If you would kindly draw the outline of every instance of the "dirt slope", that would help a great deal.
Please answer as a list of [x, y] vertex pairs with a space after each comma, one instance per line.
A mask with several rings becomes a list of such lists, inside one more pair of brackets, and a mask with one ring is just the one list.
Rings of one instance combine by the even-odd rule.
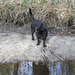
[[31, 35], [27, 35], [11, 32], [12, 33], [7, 32], [9, 33], [0, 33], [0, 63], [11, 62], [26, 61], [44, 61], [42, 60], [50, 61], [65, 60], [75, 60], [75, 37], [73, 36], [48, 36], [47, 39], [47, 46], [48, 47], [44, 48], [42, 46], [42, 41], [40, 46], [38, 46], [36, 44], [36, 40], [34, 41], [31, 40]]

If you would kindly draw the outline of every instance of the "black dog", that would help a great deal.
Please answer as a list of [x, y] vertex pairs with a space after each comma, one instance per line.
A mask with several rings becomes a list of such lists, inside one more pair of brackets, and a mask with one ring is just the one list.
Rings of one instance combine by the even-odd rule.
[[29, 8], [29, 13], [31, 17], [33, 20], [31, 26], [31, 28], [32, 40], [34, 40], [34, 34], [33, 36], [34, 32], [36, 32], [36, 36], [38, 41], [37, 40], [37, 45], [40, 45], [40, 39], [43, 40], [43, 47], [46, 47], [45, 41], [48, 34], [48, 28], [40, 21], [35, 19], [32, 13], [31, 8]]

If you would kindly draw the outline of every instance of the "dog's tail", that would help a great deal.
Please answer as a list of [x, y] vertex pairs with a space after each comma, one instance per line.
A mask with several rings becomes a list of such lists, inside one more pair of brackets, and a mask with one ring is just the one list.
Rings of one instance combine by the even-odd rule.
[[29, 13], [32, 19], [35, 20], [35, 19], [32, 13], [31, 8], [29, 8]]

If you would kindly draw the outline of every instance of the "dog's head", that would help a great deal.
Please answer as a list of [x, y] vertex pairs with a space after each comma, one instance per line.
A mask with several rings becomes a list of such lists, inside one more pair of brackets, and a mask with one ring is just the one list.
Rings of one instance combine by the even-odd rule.
[[36, 25], [35, 30], [39, 30], [44, 31], [45, 29], [45, 25], [42, 23], [38, 24], [37, 23], [37, 27]]

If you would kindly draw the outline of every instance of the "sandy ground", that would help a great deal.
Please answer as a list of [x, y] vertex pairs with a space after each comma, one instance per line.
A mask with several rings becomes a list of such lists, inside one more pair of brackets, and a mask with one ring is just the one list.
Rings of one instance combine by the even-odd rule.
[[12, 32], [2, 33], [1, 31], [0, 36], [0, 63], [4, 63], [8, 62], [7, 63], [11, 62], [15, 62], [30, 61], [45, 61], [43, 60], [48, 61], [54, 61], [69, 60], [75, 60], [75, 37], [73, 36], [48, 36], [47, 39], [46, 44], [47, 42], [47, 46], [48, 47], [44, 48], [42, 46], [42, 41], [40, 46], [38, 46], [36, 44], [37, 40], [35, 38], [35, 41], [32, 41], [31, 39], [31, 35], [26, 35], [18, 33]]

